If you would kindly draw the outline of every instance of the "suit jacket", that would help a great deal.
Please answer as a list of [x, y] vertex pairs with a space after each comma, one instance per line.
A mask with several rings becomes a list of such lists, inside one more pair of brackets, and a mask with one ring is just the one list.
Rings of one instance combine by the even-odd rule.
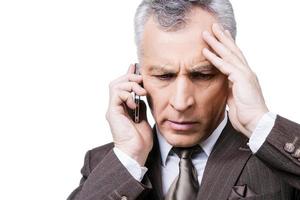
[[[287, 152], [284, 147], [286, 143], [292, 142], [296, 137], [300, 138], [300, 125], [286, 119], [278, 115], [275, 124], [266, 140], [256, 154], [253, 154], [247, 146], [248, 138], [234, 130], [229, 120], [216, 143], [208, 159], [203, 176], [197, 199], [200, 200], [233, 200], [237, 199], [260, 200], [295, 200], [300, 199], [300, 159], [293, 157], [292, 153]], [[100, 200], [104, 199], [115, 200], [119, 199], [123, 200], [130, 199], [160, 200], [163, 199], [162, 191], [161, 170], [161, 159], [157, 139], [155, 138], [154, 146], [147, 159], [146, 166], [148, 170], [141, 183], [135, 180], [121, 163], [112, 150], [114, 144], [110, 143], [87, 152], [85, 159], [84, 165], [81, 171], [82, 177], [79, 187], [73, 191], [67, 200]], [[300, 148], [300, 141], [295, 146]]]

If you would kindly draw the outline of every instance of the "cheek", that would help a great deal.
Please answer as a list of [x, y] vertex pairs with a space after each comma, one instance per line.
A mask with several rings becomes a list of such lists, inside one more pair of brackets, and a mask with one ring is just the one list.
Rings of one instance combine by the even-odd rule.
[[162, 110], [168, 102], [168, 94], [167, 94], [161, 90], [151, 90], [151, 93], [150, 91], [146, 89], [148, 91], [147, 98], [150, 107], [153, 111], [153, 109], [158, 110]]
[[158, 113], [160, 113], [168, 106], [166, 106], [168, 103], [168, 99], [169, 95], [165, 89], [159, 87], [153, 83], [154, 82], [146, 79], [144, 79], [143, 83], [144, 87], [147, 92], [147, 100], [152, 113], [155, 117]]
[[227, 79], [222, 77], [222, 78], [219, 79], [211, 83], [208, 87], [202, 88], [197, 88], [196, 97], [198, 101], [198, 104], [202, 105], [201, 107], [205, 109], [205, 108], [209, 108], [213, 106], [216, 107], [221, 106], [226, 101], [228, 93], [228, 86]]

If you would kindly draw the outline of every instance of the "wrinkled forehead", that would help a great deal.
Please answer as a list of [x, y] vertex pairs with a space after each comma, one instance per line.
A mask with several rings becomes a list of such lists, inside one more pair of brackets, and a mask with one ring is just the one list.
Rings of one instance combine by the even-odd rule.
[[202, 32], [206, 30], [211, 32], [211, 28], [212, 24], [217, 22], [217, 21], [213, 14], [200, 8], [193, 8], [187, 17], [187, 22], [183, 28], [173, 31], [167, 31], [161, 28], [159, 24], [156, 22], [154, 17], [150, 17], [148, 21], [146, 22], [141, 44], [143, 51], [141, 58], [143, 62], [155, 62], [157, 61], [159, 65], [164, 64], [176, 64], [185, 63], [194, 64], [203, 60], [202, 50], [204, 47], [208, 47], [202, 38]]

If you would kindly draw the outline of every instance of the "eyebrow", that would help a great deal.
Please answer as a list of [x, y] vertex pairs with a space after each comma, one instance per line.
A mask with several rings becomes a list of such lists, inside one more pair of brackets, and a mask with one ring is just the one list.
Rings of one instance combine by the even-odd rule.
[[[205, 71], [214, 70], [215, 68], [212, 64], [208, 63], [206, 64], [197, 64], [190, 68], [189, 67], [189, 71], [192, 73], [194, 72], [198, 72]], [[177, 72], [173, 69], [172, 69], [166, 65], [160, 65], [162, 66], [156, 65], [151, 65], [149, 69], [150, 72], [170, 73], [175, 73]]]
[[188, 70], [191, 72], [195, 72], [208, 71], [215, 70], [215, 68], [212, 64], [208, 63], [209, 64], [201, 65], [196, 65], [190, 68], [192, 69]]
[[167, 65], [160, 65], [162, 66], [158, 65], [151, 65], [149, 71], [152, 72], [174, 72], [174, 70], [173, 69], [169, 69], [165, 66]]

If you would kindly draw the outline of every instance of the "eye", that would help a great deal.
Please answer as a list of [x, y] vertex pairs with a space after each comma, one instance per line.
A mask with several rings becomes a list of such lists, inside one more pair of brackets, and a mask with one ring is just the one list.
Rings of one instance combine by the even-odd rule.
[[211, 79], [216, 75], [212, 73], [207, 73], [193, 72], [195, 73], [191, 73], [191, 78], [194, 79], [205, 80], [209, 80]]
[[155, 77], [161, 80], [168, 80], [172, 79], [175, 75], [170, 73], [166, 74], [158, 75], [154, 75]]

